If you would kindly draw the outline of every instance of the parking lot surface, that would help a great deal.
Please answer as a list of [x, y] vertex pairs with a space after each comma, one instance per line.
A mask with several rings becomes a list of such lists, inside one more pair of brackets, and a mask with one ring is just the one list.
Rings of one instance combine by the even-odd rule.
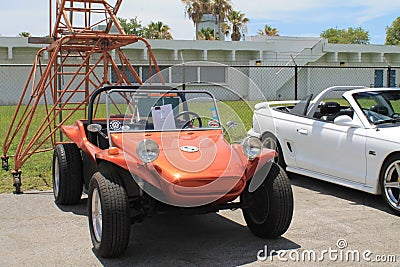
[[71, 207], [58, 207], [54, 204], [52, 192], [26, 192], [22, 195], [0, 194], [0, 266], [187, 266], [319, 266], [323, 265], [336, 266], [400, 266], [400, 218], [392, 214], [379, 197], [301, 176], [293, 176], [292, 181], [295, 199], [295, 214], [290, 228], [283, 237], [275, 240], [263, 240], [252, 235], [246, 226], [240, 210], [232, 211], [224, 211], [214, 214], [191, 216], [156, 216], [146, 219], [143, 223], [132, 225], [130, 243], [126, 253], [122, 257], [115, 259], [104, 259], [96, 257], [93, 252], [87, 224], [86, 207], [87, 199], [84, 197], [79, 205]]

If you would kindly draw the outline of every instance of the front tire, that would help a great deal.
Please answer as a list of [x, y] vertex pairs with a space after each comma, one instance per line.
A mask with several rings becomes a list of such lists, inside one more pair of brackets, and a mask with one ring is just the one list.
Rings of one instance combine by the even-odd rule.
[[380, 176], [381, 193], [383, 198], [385, 202], [389, 207], [396, 215], [400, 215], [400, 155], [393, 155], [386, 160], [382, 168]]
[[78, 204], [81, 198], [83, 189], [83, 171], [81, 154], [79, 148], [75, 144], [71, 143], [69, 144], [60, 144], [55, 147], [53, 157], [52, 179], [53, 185], [53, 192], [56, 204], [61, 205], [73, 205]]
[[106, 258], [112, 258], [121, 255], [126, 249], [128, 245], [130, 237], [130, 214], [128, 197], [119, 177], [115, 172], [105, 173], [96, 172], [93, 176], [89, 185], [88, 204], [89, 226], [91, 238], [95, 253], [100, 256]]
[[253, 192], [249, 192], [247, 187], [241, 196], [241, 201], [244, 206], [242, 210], [247, 225], [253, 234], [262, 238], [277, 238], [286, 232], [290, 225], [293, 214], [293, 195], [289, 179], [286, 173], [279, 165], [272, 163], [270, 170], [262, 185]]

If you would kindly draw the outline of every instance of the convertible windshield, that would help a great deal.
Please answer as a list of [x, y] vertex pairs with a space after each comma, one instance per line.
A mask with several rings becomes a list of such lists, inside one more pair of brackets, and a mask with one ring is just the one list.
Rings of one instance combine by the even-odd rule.
[[389, 123], [395, 123], [400, 121], [400, 91], [392, 90], [385, 91], [376, 91], [355, 93], [353, 96], [356, 101], [370, 122], [375, 125]]
[[150, 131], [201, 130], [221, 129], [221, 126], [215, 100], [211, 94], [207, 92], [195, 91], [184, 91], [172, 90], [168, 91], [162, 90], [140, 90], [136, 91], [118, 90], [112, 90], [107, 93], [106, 102], [108, 126], [110, 132]]

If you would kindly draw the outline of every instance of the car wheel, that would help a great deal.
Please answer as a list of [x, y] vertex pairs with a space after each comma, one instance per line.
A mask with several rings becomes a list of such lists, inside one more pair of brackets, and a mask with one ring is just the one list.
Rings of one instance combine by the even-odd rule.
[[293, 214], [293, 195], [290, 182], [284, 170], [278, 165], [273, 163], [265, 180], [261, 186], [251, 194], [247, 187], [241, 196], [241, 201], [244, 206], [242, 210], [247, 225], [254, 235], [264, 238], [277, 238], [286, 232], [290, 225]]
[[53, 157], [52, 179], [53, 185], [53, 192], [56, 204], [63, 205], [73, 205], [78, 203], [81, 199], [83, 187], [83, 171], [81, 154], [79, 148], [74, 144], [60, 144], [55, 147]]
[[386, 160], [382, 168], [380, 180], [381, 184], [381, 193], [384, 199], [387, 204], [395, 214], [400, 215], [400, 155], [393, 155]]
[[117, 174], [110, 173], [104, 174], [97, 172], [93, 176], [89, 185], [88, 204], [89, 226], [91, 238], [95, 253], [100, 256], [106, 258], [111, 258], [121, 255], [126, 249], [128, 245], [130, 237], [130, 220], [129, 203], [127, 194]]
[[264, 147], [270, 149], [275, 150], [277, 153], [276, 158], [275, 156], [274, 161], [277, 165], [278, 164], [284, 169], [286, 169], [287, 166], [285, 162], [282, 149], [280, 144], [276, 137], [273, 134], [269, 133], [265, 133], [262, 137], [262, 142]]

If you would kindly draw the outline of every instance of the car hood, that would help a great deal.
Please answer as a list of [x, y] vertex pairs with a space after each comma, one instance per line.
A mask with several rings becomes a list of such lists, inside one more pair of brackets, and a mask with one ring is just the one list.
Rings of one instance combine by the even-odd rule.
[[399, 124], [393, 125], [390, 124], [386, 125], [379, 125], [379, 127], [371, 131], [369, 135], [370, 138], [374, 138], [385, 141], [392, 142], [399, 144], [400, 144], [400, 126]]
[[[246, 168], [247, 161], [243, 153], [237, 151], [225, 140], [220, 130], [212, 130], [208, 131], [192, 131], [170, 132], [131, 133], [113, 135], [113, 143], [131, 157], [136, 159], [140, 162], [137, 156], [136, 151], [137, 144], [145, 139], [150, 139], [154, 141], [159, 145], [160, 151], [159, 157], [151, 164], [160, 175], [169, 182], [182, 184], [189, 180], [206, 180], [211, 181], [218, 178], [231, 177], [241, 178]], [[127, 166], [130, 168], [135, 166]]]

